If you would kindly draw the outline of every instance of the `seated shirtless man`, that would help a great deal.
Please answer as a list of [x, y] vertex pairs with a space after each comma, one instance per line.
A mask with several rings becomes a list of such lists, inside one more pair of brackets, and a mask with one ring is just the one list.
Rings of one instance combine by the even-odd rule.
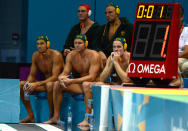
[[100, 76], [100, 81], [106, 83], [110, 76], [111, 79], [109, 84], [118, 85], [122, 84], [123, 83], [130, 83], [131, 81], [128, 76], [128, 69], [130, 53], [126, 51], [127, 47], [127, 46], [125, 38], [121, 37], [117, 37], [113, 42], [113, 51], [110, 56], [109, 56], [105, 67], [103, 71]]
[[[59, 77], [59, 81], [55, 82], [53, 92], [54, 98], [53, 96], [54, 108], [54, 114], [52, 118], [48, 121], [44, 123], [48, 123], [46, 124], [56, 123], [60, 118], [60, 109], [62, 101], [62, 93], [67, 92], [71, 93], [72, 94], [84, 94], [82, 83], [86, 81], [93, 82], [91, 81], [96, 81], [99, 76], [99, 74], [101, 70], [101, 58], [99, 53], [93, 50], [88, 49], [86, 48], [88, 44], [87, 40], [86, 35], [81, 34], [76, 36], [74, 40], [74, 47], [75, 49], [68, 54], [66, 58], [66, 62], [64, 70]], [[71, 73], [72, 71], [73, 77], [74, 78], [68, 78]], [[86, 96], [83, 101], [87, 101]], [[88, 108], [86, 104], [86, 111], [87, 109]]]
[[[35, 120], [31, 106], [30, 101], [24, 99], [24, 91], [27, 91], [29, 94], [35, 91], [36, 92], [42, 92], [46, 91], [48, 94], [48, 100], [50, 113], [50, 117], [52, 117], [53, 113], [53, 82], [57, 81], [58, 79], [59, 74], [62, 72], [64, 65], [63, 57], [62, 57], [61, 53], [56, 50], [50, 49], [49, 50], [50, 43], [47, 36], [39, 36], [37, 40], [37, 45], [38, 51], [34, 52], [32, 56], [32, 63], [30, 73], [26, 81], [21, 81], [20, 84], [20, 95], [21, 99], [27, 110], [28, 114], [28, 116], [24, 119], [20, 121], [21, 123], [30, 122], [34, 122]], [[37, 70], [39, 70], [44, 74], [45, 78], [45, 80], [41, 81], [36, 81], [36, 78]], [[27, 87], [26, 88], [26, 83], [29, 86]]]
[[[104, 69], [100, 75], [100, 81], [102, 82], [84, 82], [83, 84], [85, 97], [87, 97], [87, 99], [92, 99], [92, 95], [91, 86], [93, 84], [107, 84], [107, 79], [108, 81], [110, 77], [111, 79], [111, 80], [109, 84], [118, 85], [124, 83], [130, 83], [131, 81], [127, 75], [128, 73], [128, 68], [130, 53], [127, 52], [127, 46], [125, 38], [121, 37], [117, 37], [113, 42], [113, 51], [107, 60], [106, 65], [104, 68]], [[87, 120], [85, 118], [78, 126], [84, 127], [89, 126], [89, 124]], [[89, 109], [85, 111], [87, 112], [85, 113], [89, 113], [92, 111]]]

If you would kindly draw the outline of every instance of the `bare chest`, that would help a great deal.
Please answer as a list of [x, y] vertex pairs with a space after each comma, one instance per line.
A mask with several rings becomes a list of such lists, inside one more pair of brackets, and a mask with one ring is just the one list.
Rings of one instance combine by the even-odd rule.
[[52, 73], [52, 71], [53, 63], [51, 59], [41, 59], [39, 60], [38, 58], [37, 62], [37, 66], [40, 71], [46, 76], [50, 76]]
[[73, 61], [72, 62], [73, 70], [80, 74], [81, 75], [88, 74], [89, 72], [90, 63], [88, 59], [84, 58], [85, 59], [77, 59]]
[[111, 40], [115, 34], [115, 33], [117, 30], [119, 26], [118, 24], [117, 26], [111, 25], [109, 28], [109, 32], [108, 36], [109, 40]]
[[85, 27], [82, 27], [81, 30], [81, 34], [86, 34], [89, 29], [91, 26], [91, 24]]
[[111, 25], [109, 29], [108, 39], [111, 40], [113, 37], [115, 33], [115, 31], [113, 27]]

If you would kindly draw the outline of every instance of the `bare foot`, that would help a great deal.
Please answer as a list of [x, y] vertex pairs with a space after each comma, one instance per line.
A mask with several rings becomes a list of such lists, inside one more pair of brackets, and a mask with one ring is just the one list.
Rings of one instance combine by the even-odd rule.
[[181, 82], [180, 84], [180, 80], [177, 80], [173, 81], [169, 84], [172, 86], [180, 86]]
[[85, 120], [84, 119], [81, 123], [77, 124], [77, 126], [82, 127], [89, 127], [89, 123]]
[[51, 119], [45, 122], [42, 123], [44, 124], [57, 124], [58, 120], [57, 119], [51, 118]]
[[77, 127], [83, 131], [89, 131], [90, 127], [89, 126], [87, 127], [83, 127], [79, 126]]
[[35, 120], [34, 116], [29, 116], [29, 115], [22, 120], [20, 120], [20, 123], [34, 123], [35, 121]]

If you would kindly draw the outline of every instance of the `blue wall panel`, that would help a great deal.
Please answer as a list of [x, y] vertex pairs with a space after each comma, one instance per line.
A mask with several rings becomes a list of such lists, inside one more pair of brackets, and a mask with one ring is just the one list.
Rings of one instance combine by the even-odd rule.
[[19, 79], [0, 79], [0, 123], [17, 123], [19, 122], [20, 106], [20, 94]]

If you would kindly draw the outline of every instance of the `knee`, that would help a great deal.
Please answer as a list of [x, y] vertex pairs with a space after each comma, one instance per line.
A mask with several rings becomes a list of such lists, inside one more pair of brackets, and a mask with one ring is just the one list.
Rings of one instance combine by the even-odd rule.
[[20, 89], [23, 89], [24, 84], [25, 86], [25, 81], [20, 81]]
[[187, 66], [186, 62], [187, 64], [187, 59], [183, 58], [178, 58], [178, 65], [181, 71], [184, 70], [182, 69], [184, 65], [185, 67], [185, 63]]
[[183, 59], [182, 58], [178, 58], [178, 65], [181, 66], [182, 66], [183, 62]]
[[46, 88], [47, 92], [52, 92], [53, 90], [53, 82], [49, 82], [46, 84]]
[[104, 85], [106, 83], [102, 82], [97, 82], [96, 85]]
[[188, 65], [187, 64], [183, 64], [182, 66], [182, 70], [181, 70], [184, 77], [188, 77]]
[[53, 86], [53, 91], [58, 92], [60, 91], [60, 85], [59, 81], [56, 81]]
[[90, 91], [91, 83], [89, 82], [83, 82], [82, 86], [83, 86], [84, 93], [89, 92]]

